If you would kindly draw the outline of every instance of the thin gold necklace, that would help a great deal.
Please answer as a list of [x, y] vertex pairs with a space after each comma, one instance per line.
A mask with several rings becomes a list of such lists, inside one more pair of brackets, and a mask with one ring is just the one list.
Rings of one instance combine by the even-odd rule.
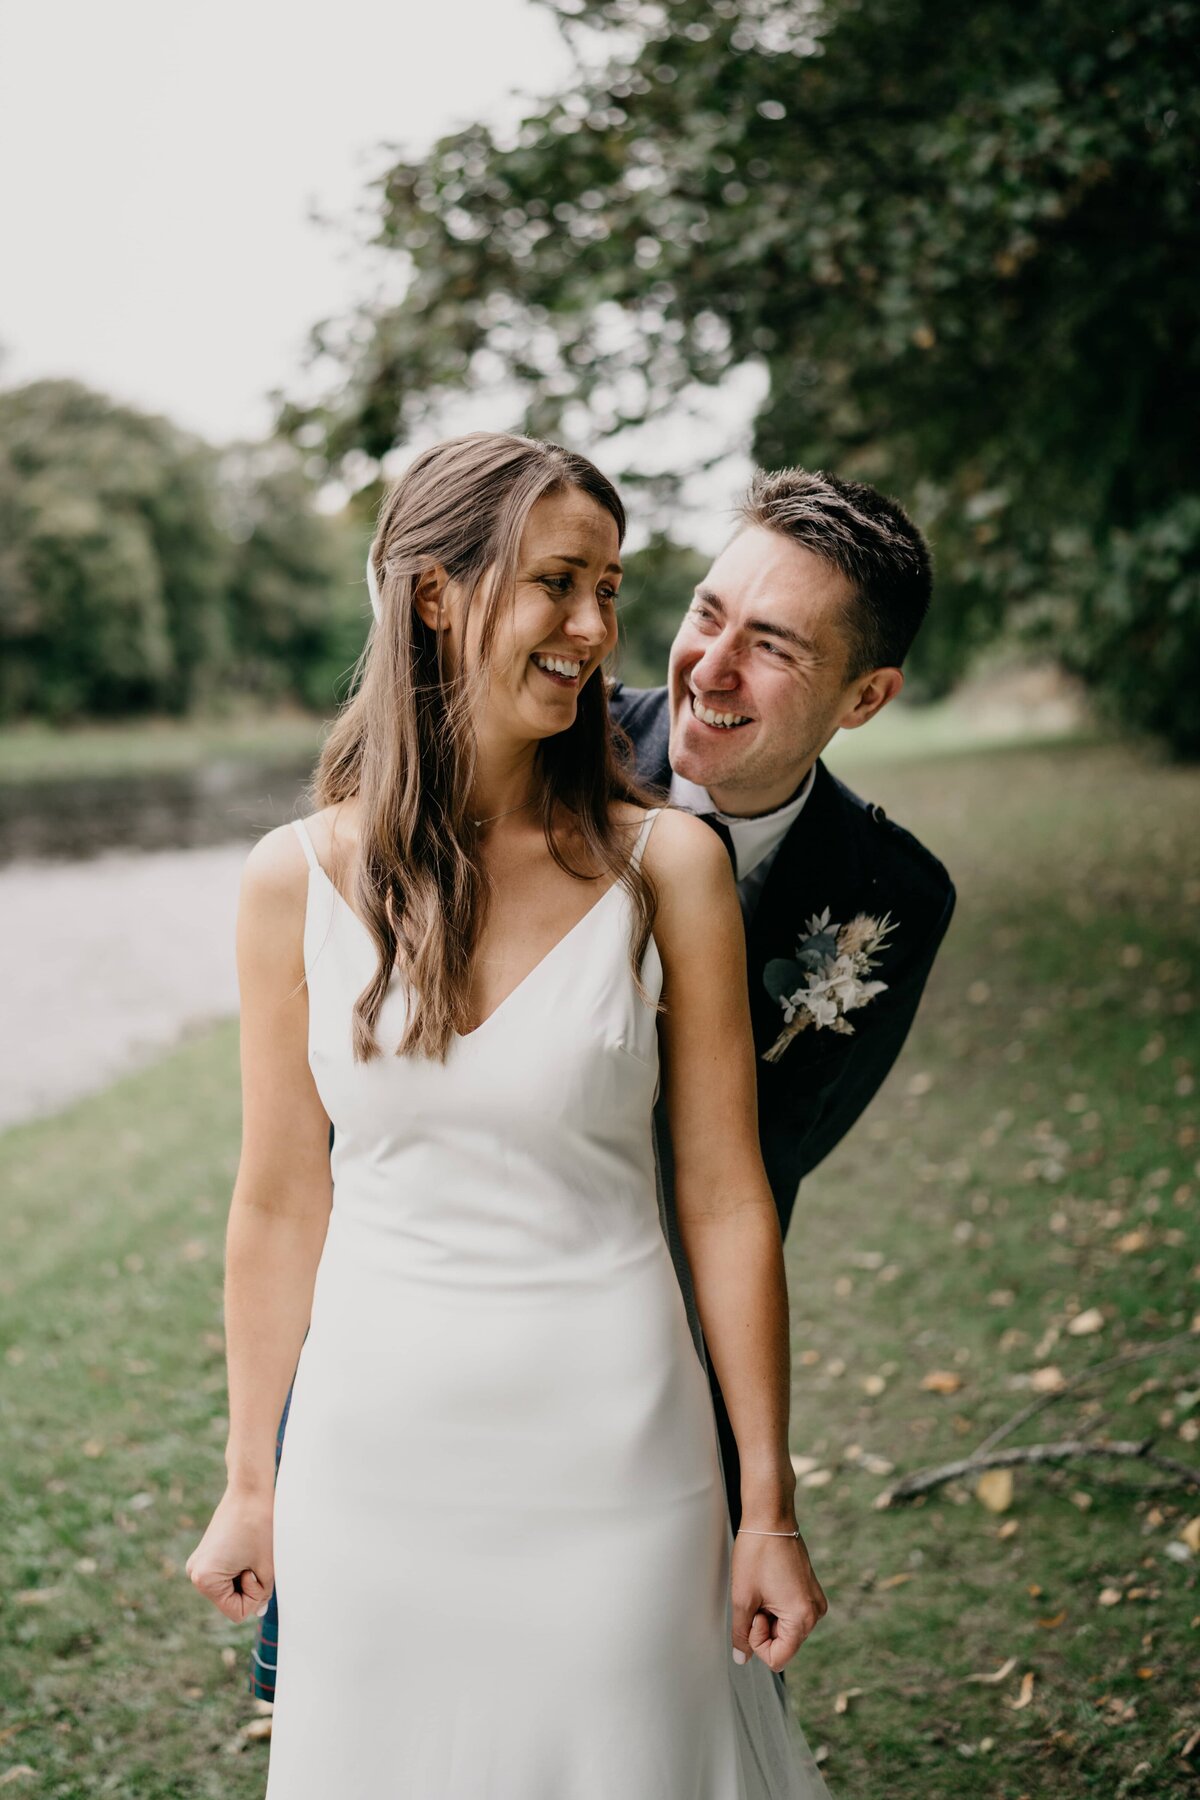
[[529, 799], [517, 806], [499, 814], [480, 819], [475, 819], [471, 822], [478, 828], [521, 810], [533, 804], [537, 796], [531, 796]]

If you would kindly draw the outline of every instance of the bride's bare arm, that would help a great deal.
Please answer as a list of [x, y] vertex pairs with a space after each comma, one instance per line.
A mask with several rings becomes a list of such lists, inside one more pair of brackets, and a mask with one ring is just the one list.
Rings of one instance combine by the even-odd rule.
[[[741, 912], [726, 850], [709, 827], [685, 814], [667, 811], [658, 821], [647, 845], [646, 864], [660, 891], [655, 933], [663, 963], [665, 1012], [660, 1023], [664, 1087], [674, 1155], [676, 1218], [693, 1279], [698, 1314], [739, 1449], [743, 1530], [766, 1533], [794, 1531], [795, 1478], [789, 1455], [790, 1357], [787, 1292], [779, 1221], [759, 1147], [755, 1069]], [[774, 1668], [781, 1667], [825, 1610], [825, 1599], [804, 1555], [783, 1539], [746, 1536], [737, 1547], [774, 1571], [788, 1550], [799, 1588], [786, 1571], [780, 1578], [790, 1594], [791, 1623], [771, 1651], [751, 1643]]]
[[[313, 1288], [330, 1214], [329, 1120], [315, 1087], [308, 1061], [308, 1000], [303, 967], [303, 930], [307, 869], [294, 833], [287, 827], [269, 833], [252, 850], [244, 868], [237, 923], [243, 1140], [226, 1235], [225, 1320], [230, 1419], [226, 1453], [228, 1487], [213, 1521], [187, 1565], [192, 1581], [231, 1617], [242, 1618], [271, 1588], [270, 1524], [274, 1483], [274, 1448], [278, 1422], [309, 1320]], [[257, 1580], [239, 1580], [250, 1569]]]
[[303, 933], [307, 869], [293, 831], [284, 827], [259, 841], [245, 865], [237, 926], [243, 1139], [227, 1229], [225, 1303], [230, 1419], [226, 1459], [230, 1480], [244, 1486], [273, 1488], [275, 1432], [308, 1323], [315, 1275], [326, 1233], [332, 1198], [329, 1152], [329, 1120], [316, 1089], [308, 1059], [308, 993], [304, 982]]

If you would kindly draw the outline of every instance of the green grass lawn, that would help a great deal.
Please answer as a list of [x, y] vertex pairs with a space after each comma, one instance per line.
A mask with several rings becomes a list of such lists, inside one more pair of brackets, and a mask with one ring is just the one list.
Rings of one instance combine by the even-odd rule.
[[78, 776], [115, 777], [199, 770], [217, 760], [286, 761], [316, 756], [329, 720], [294, 708], [270, 712], [233, 709], [226, 713], [183, 719], [144, 719], [54, 727], [38, 721], [0, 727], [0, 785], [21, 786], [44, 781], [69, 780]]
[[[1199, 1725], [1200, 1561], [1170, 1550], [1200, 1501], [1134, 1465], [1097, 1462], [1017, 1472], [1011, 1510], [994, 1515], [961, 1483], [904, 1510], [877, 1510], [875, 1498], [896, 1475], [962, 1455], [1031, 1398], [1030, 1372], [1056, 1366], [1066, 1377], [1123, 1349], [1188, 1332], [1200, 1307], [1196, 1103], [1200, 776], [1118, 748], [1070, 746], [857, 766], [850, 779], [942, 854], [958, 880], [960, 907], [900, 1065], [854, 1134], [804, 1186], [789, 1239], [795, 1374], [792, 1448], [815, 1463], [799, 1511], [832, 1611], [787, 1673], [793, 1707], [824, 1762], [834, 1800], [1000, 1800], [1193, 1794], [1196, 1777], [1181, 1751]], [[243, 1734], [256, 1717], [244, 1687], [251, 1628], [229, 1624], [190, 1589], [182, 1565], [220, 1492], [225, 1421], [220, 1299], [222, 1229], [238, 1151], [236, 1027], [222, 1027], [66, 1114], [0, 1136], [4, 1519], [0, 1543], [0, 1775], [17, 1795], [243, 1798], [262, 1794], [267, 1747]], [[1155, 1437], [1161, 1452], [1200, 1466], [1200, 1337], [1049, 1408], [1015, 1439]], [[999, 1683], [971, 1681], [1013, 1661]]]

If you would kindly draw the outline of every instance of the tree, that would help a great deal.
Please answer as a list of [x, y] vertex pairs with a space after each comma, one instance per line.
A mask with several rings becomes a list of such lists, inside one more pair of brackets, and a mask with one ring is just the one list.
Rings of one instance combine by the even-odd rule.
[[[411, 277], [401, 304], [366, 310], [348, 329], [320, 328], [314, 345], [341, 368], [340, 385], [320, 409], [284, 409], [287, 428], [321, 426], [330, 464], [401, 444], [445, 392], [503, 374], [525, 393], [527, 429], [568, 433], [581, 411], [604, 433], [659, 415], [693, 381], [712, 383], [751, 358], [770, 374], [753, 446], [761, 463], [830, 465], [897, 493], [932, 530], [940, 572], [938, 613], [920, 642], [926, 685], [945, 685], [973, 647], [1009, 621], [1037, 624], [1129, 720], [1159, 729], [1180, 751], [1200, 751], [1187, 705], [1142, 704], [1099, 646], [1115, 641], [1149, 668], [1188, 644], [1188, 692], [1200, 658], [1195, 579], [1200, 550], [1190, 502], [1200, 491], [1195, 442], [1200, 362], [1192, 316], [1198, 263], [1194, 87], [1199, 0], [1047, 0], [1033, 14], [1016, 0], [986, 0], [953, 16], [923, 0], [551, 0], [580, 53], [571, 87], [525, 120], [511, 143], [476, 125], [391, 168], [380, 185], [379, 241], [403, 259]], [[1174, 547], [1156, 584], [1134, 580], [1130, 547], [1167, 533]], [[1110, 595], [1108, 635], [1096, 628], [1100, 592]], [[1088, 583], [1079, 585], [1078, 544], [1087, 545]]]
[[234, 669], [231, 681], [239, 691], [265, 698], [293, 697], [321, 712], [337, 702], [339, 680], [350, 671], [363, 643], [370, 617], [363, 570], [370, 534], [348, 520], [331, 519], [315, 510], [312, 485], [293, 446], [276, 438], [267, 442], [236, 445], [223, 453], [220, 464], [224, 523], [232, 543], [228, 587]]
[[47, 380], [0, 394], [0, 489], [9, 528], [0, 577], [0, 630], [4, 643], [0, 717], [34, 712], [57, 718], [157, 710], [184, 712], [226, 673], [229, 650], [224, 593], [228, 546], [215, 521], [215, 462], [208, 448], [166, 422], [115, 404], [73, 382]]
[[322, 711], [336, 703], [338, 679], [352, 667], [370, 619], [362, 577], [363, 531], [319, 514], [301, 457], [290, 444], [243, 445], [222, 454], [166, 421], [117, 404], [71, 381], [36, 382], [0, 396], [0, 720], [38, 714], [55, 719], [160, 712], [181, 714], [234, 693], [265, 699], [289, 697]]

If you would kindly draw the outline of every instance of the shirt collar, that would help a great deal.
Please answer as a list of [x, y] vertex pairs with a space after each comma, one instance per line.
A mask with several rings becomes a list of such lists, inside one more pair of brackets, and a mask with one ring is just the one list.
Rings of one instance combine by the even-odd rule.
[[799, 816], [811, 792], [815, 780], [816, 766], [815, 761], [799, 792], [781, 807], [772, 812], [754, 817], [741, 817], [722, 812], [715, 807], [708, 790], [672, 771], [669, 798], [671, 803], [696, 813], [712, 813], [729, 828], [737, 859], [737, 879], [742, 880], [767, 856], [776, 849]]

